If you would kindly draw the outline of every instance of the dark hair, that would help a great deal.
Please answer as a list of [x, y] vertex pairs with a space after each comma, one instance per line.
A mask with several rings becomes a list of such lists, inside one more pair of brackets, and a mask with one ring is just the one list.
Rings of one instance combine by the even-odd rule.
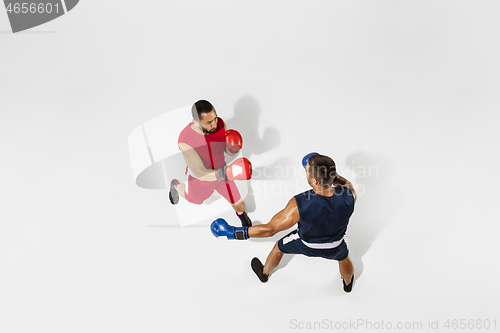
[[208, 113], [212, 111], [213, 107], [211, 103], [205, 100], [198, 100], [192, 107], [192, 116], [194, 120], [200, 121], [201, 119], [201, 114], [204, 113]]
[[324, 155], [317, 154], [312, 156], [308, 159], [309, 169], [311, 177], [317, 180], [321, 186], [326, 188], [331, 186], [334, 180], [337, 175], [335, 162], [329, 157]]

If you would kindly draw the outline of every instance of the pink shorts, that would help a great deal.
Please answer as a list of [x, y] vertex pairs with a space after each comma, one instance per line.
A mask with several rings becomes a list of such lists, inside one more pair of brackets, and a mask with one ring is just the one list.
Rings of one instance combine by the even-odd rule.
[[223, 181], [202, 181], [189, 175], [188, 179], [187, 190], [185, 193], [185, 198], [190, 202], [196, 204], [201, 204], [213, 194], [214, 190], [224, 197], [229, 203], [233, 204], [237, 202], [242, 198], [237, 187], [233, 180]]

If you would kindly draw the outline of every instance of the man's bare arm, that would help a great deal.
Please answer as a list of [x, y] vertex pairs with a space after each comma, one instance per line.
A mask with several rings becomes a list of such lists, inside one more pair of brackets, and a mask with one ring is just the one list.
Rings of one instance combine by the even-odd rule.
[[264, 237], [270, 237], [274, 235], [278, 232], [288, 229], [300, 221], [300, 215], [297, 206], [295, 198], [292, 198], [288, 203], [286, 207], [275, 215], [273, 217], [269, 223], [263, 225], [259, 225], [253, 226], [248, 228], [248, 236], [257, 238]]
[[333, 186], [343, 186], [348, 188], [351, 190], [352, 194], [353, 192], [355, 203], [357, 199], [357, 195], [351, 182], [350, 182], [345, 178], [339, 175], [338, 175], [337, 179], [333, 182]]
[[198, 179], [202, 181], [217, 181], [216, 175], [216, 171], [212, 169], [207, 169], [205, 168], [201, 159], [195, 149], [188, 145], [184, 143], [179, 143], [178, 145], [189, 168]]

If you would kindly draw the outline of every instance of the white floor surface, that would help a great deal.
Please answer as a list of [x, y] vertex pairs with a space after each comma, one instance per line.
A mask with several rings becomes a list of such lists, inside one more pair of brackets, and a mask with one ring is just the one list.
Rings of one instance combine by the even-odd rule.
[[[319, 331], [491, 332], [500, 330], [499, 303], [499, 160], [498, 145], [500, 69], [498, 3], [463, 1], [261, 1], [244, 3], [231, 1], [162, 2], [100, 1], [85, 0], [63, 17], [23, 33], [11, 34], [6, 14], [0, 11], [0, 302], [0, 332], [274, 332]], [[344, 294], [336, 262], [288, 255], [266, 285], [259, 282], [249, 266], [254, 255], [264, 260], [281, 233], [271, 239], [230, 241], [213, 238], [209, 229], [211, 218], [182, 228], [165, 189], [140, 189], [133, 178], [127, 140], [133, 130], [148, 120], [201, 99], [209, 99], [229, 126], [243, 134], [245, 154], [257, 168], [298, 167], [303, 155], [313, 150], [333, 157], [341, 174], [352, 180], [360, 192], [347, 234], [357, 280], [352, 293]], [[308, 188], [304, 178], [289, 176], [249, 181], [248, 210], [254, 223], [266, 223], [299, 188]], [[222, 213], [232, 225], [239, 222], [230, 210]], [[473, 319], [473, 325], [460, 330], [461, 321]]]

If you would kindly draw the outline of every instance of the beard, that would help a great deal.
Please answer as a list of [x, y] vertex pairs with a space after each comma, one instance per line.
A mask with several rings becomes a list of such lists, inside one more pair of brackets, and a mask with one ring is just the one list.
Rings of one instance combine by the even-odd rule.
[[202, 127], [203, 133], [206, 134], [212, 134], [216, 131], [217, 127], [212, 130], [206, 130], [206, 129]]

